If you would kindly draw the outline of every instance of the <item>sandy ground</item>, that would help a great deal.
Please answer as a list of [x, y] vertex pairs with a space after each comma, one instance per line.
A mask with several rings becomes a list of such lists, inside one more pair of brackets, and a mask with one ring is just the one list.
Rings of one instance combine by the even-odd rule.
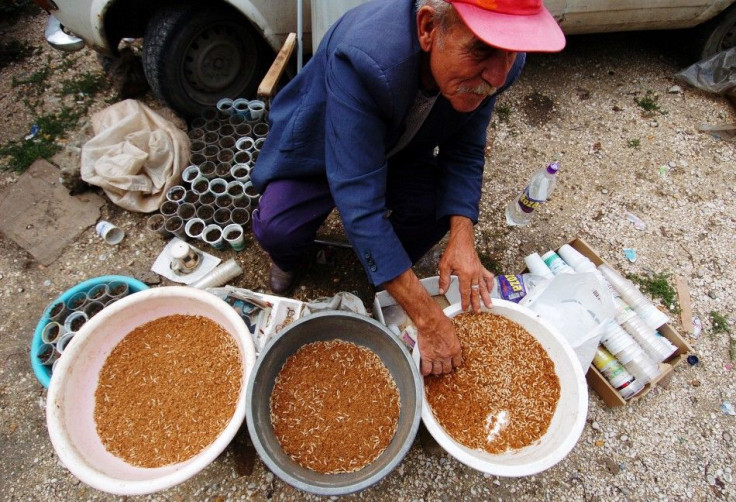
[[[611, 409], [591, 391], [586, 427], [573, 451], [555, 467], [532, 477], [508, 478], [484, 475], [445, 455], [431, 455], [416, 442], [403, 462], [379, 484], [349, 498], [369, 500], [735, 500], [733, 475], [736, 417], [722, 412], [723, 403], [736, 403], [736, 381], [730, 365], [727, 335], [713, 333], [710, 314], [714, 310], [733, 322], [736, 285], [736, 145], [698, 131], [700, 124], [736, 123], [736, 112], [727, 100], [686, 86], [676, 90], [673, 75], [688, 64], [685, 35], [632, 34], [574, 38], [562, 54], [532, 56], [520, 83], [498, 101], [506, 113], [496, 115], [489, 130], [487, 177], [476, 234], [478, 249], [496, 262], [504, 272], [520, 272], [525, 254], [553, 249], [580, 236], [621, 271], [643, 276], [650, 272], [682, 275], [689, 284], [695, 314], [704, 324], [700, 336], [686, 335], [701, 362], [677, 366], [668, 388], [657, 388], [631, 406]], [[145, 216], [124, 211], [108, 202], [101, 215], [125, 229], [126, 239], [116, 247], [105, 245], [89, 227], [52, 266], [44, 267], [9, 239], [0, 239], [0, 476], [0, 496], [5, 500], [100, 500], [117, 498], [82, 484], [60, 463], [50, 443], [45, 422], [45, 390], [35, 379], [28, 360], [32, 333], [45, 306], [60, 293], [87, 278], [116, 273], [143, 276], [165, 244], [144, 231]], [[230, 448], [205, 470], [175, 488], [145, 498], [152, 500], [285, 500], [314, 498], [281, 482], [258, 460], [251, 476], [238, 476]], [[311, 263], [293, 295], [301, 300], [352, 290], [370, 307], [374, 293], [349, 249], [329, 249], [326, 263]], [[558, 189], [528, 228], [506, 228], [502, 208], [517, 194], [534, 171], [556, 157], [561, 163]], [[25, 135], [32, 119], [22, 101], [25, 90], [10, 86], [11, 78], [28, 71], [28, 63], [11, 65], [0, 73], [0, 109], [6, 120], [0, 132], [2, 142]], [[223, 258], [235, 257], [246, 272], [231, 284], [256, 290], [266, 287], [267, 259], [250, 237], [244, 252], [212, 252]], [[31, 61], [59, 60], [41, 41], [43, 21], [39, 17], [5, 29], [4, 35], [27, 39], [41, 50]], [[654, 92], [660, 112], [648, 115], [634, 102]], [[624, 216], [629, 211], [645, 221], [646, 229], [640, 232]], [[97, 60], [86, 52], [73, 68], [91, 68]], [[14, 183], [19, 175], [0, 171], [0, 189]], [[624, 259], [623, 248], [635, 248], [638, 258], [634, 264]], [[434, 275], [432, 256], [419, 271], [423, 276]], [[686, 333], [676, 314], [670, 314], [674, 329]], [[59, 104], [49, 95], [42, 106], [50, 110]], [[326, 236], [337, 232], [336, 225], [327, 225]], [[95, 108], [107, 106], [101, 97]]]

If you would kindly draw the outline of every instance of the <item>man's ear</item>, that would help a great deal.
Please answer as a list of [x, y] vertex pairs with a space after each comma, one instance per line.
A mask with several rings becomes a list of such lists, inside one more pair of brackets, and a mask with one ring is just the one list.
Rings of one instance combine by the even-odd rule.
[[434, 16], [435, 12], [433, 8], [425, 5], [418, 10], [417, 15], [417, 22], [418, 38], [421, 49], [426, 52], [430, 52], [436, 35], [437, 27], [434, 20]]

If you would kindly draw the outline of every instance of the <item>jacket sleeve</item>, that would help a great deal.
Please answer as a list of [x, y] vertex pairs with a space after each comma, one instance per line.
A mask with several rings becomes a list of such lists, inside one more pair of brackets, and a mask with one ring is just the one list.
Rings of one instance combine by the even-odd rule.
[[327, 63], [325, 76], [326, 82], [325, 150], [326, 170], [331, 191], [349, 239], [372, 283], [377, 285], [393, 279], [411, 267], [412, 263], [386, 216], [386, 191], [387, 169], [385, 150], [387, 126], [395, 113], [395, 100], [392, 95], [390, 79], [368, 55], [351, 47], [336, 52]]

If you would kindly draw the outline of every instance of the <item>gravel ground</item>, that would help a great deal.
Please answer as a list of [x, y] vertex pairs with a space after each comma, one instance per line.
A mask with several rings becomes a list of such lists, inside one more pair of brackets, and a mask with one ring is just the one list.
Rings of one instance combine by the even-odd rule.
[[[700, 359], [699, 365], [678, 365], [667, 388], [657, 388], [630, 406], [612, 409], [591, 391], [587, 423], [578, 444], [565, 460], [541, 474], [519, 479], [482, 475], [445, 455], [429, 454], [417, 442], [397, 469], [377, 485], [350, 498], [368, 500], [736, 500], [733, 476], [736, 418], [721, 411], [724, 402], [736, 403], [736, 384], [730, 364], [727, 334], [713, 333], [710, 314], [713, 310], [728, 318], [733, 331], [736, 258], [736, 145], [697, 131], [700, 124], [736, 123], [736, 114], [729, 101], [691, 88], [675, 89], [674, 74], [690, 62], [684, 55], [688, 38], [680, 34], [629, 34], [574, 38], [561, 55], [532, 56], [520, 83], [502, 98], [489, 132], [487, 178], [477, 234], [478, 247], [505, 272], [521, 271], [525, 254], [551, 249], [580, 236], [622, 272], [644, 276], [649, 272], [684, 275], [690, 286], [694, 312], [704, 325], [701, 336], [686, 336]], [[45, 390], [36, 380], [29, 365], [29, 345], [37, 320], [48, 302], [83, 279], [112, 273], [145, 274], [165, 243], [145, 233], [145, 215], [129, 213], [108, 202], [101, 215], [126, 230], [126, 239], [115, 248], [101, 242], [90, 227], [52, 266], [42, 267], [9, 239], [0, 239], [0, 410], [0, 496], [5, 500], [99, 500], [116, 498], [81, 484], [60, 464], [50, 444], [45, 425]], [[5, 119], [0, 134], [0, 143], [25, 135], [32, 119], [22, 99], [32, 94], [46, 111], [60, 106], [58, 98], [27, 86], [11, 86], [11, 79], [47, 62], [56, 69], [51, 80], [97, 65], [95, 55], [84, 51], [67, 70], [60, 58], [40, 41], [44, 21], [41, 15], [1, 29], [3, 36], [27, 40], [40, 49], [29, 60], [6, 67], [0, 74], [0, 110]], [[257, 460], [252, 476], [237, 476], [231, 449], [189, 481], [145, 500], [214, 500], [317, 499], [283, 484]], [[311, 263], [294, 296], [306, 300], [344, 290], [356, 292], [370, 307], [373, 293], [351, 251], [330, 248], [327, 264]], [[555, 157], [562, 165], [557, 191], [528, 228], [506, 228], [502, 210], [536, 170]], [[231, 284], [256, 290], [265, 287], [267, 260], [250, 236], [247, 249], [235, 256], [247, 272]], [[634, 100], [645, 98], [650, 90], [660, 111], [647, 115]], [[624, 216], [629, 211], [644, 220], [647, 229], [639, 231]], [[18, 174], [0, 171], [0, 190], [16, 181]], [[635, 248], [638, 258], [634, 264], [624, 259], [623, 248]], [[97, 97], [90, 110], [104, 108], [109, 94]], [[677, 315], [671, 314], [673, 327], [685, 334]], [[432, 257], [419, 270], [432, 276]], [[328, 236], [340, 227], [333, 221], [324, 230]], [[212, 253], [229, 259], [231, 252]]]

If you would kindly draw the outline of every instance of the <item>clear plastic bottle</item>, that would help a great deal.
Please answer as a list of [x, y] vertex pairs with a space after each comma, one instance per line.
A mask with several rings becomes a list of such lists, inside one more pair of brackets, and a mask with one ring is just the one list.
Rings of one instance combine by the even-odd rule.
[[540, 207], [549, 197], [553, 191], [556, 185], [556, 174], [559, 170], [559, 166], [558, 162], [553, 162], [545, 168], [538, 171], [533, 175], [528, 185], [517, 198], [508, 205], [506, 209], [506, 220], [508, 225], [513, 226], [523, 226], [528, 224], [531, 220], [534, 210]]

